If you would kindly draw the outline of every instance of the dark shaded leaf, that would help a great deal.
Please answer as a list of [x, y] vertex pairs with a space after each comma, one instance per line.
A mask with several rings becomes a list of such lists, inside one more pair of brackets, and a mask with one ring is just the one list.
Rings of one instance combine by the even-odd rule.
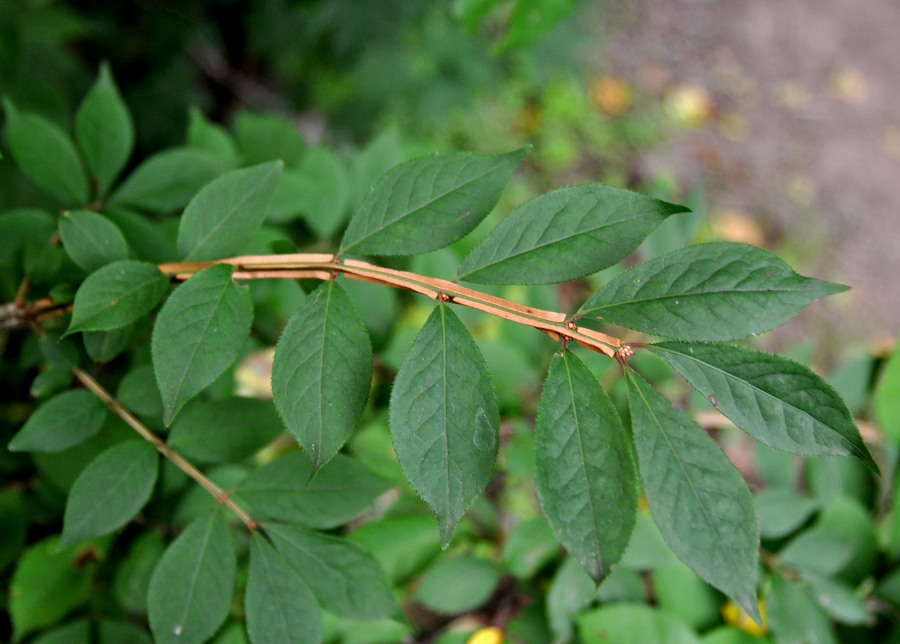
[[12, 451], [26, 451], [57, 452], [65, 450], [85, 440], [98, 432], [107, 418], [107, 410], [101, 400], [88, 391], [79, 389], [65, 392], [53, 397], [38, 408], [30, 417], [23, 427], [8, 444], [8, 449]]

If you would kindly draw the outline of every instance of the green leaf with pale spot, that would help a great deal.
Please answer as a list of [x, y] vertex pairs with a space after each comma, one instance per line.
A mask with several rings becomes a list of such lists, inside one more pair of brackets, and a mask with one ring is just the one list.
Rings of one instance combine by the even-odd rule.
[[89, 188], [86, 174], [74, 145], [69, 136], [55, 124], [41, 116], [20, 110], [7, 96], [3, 98], [6, 115], [6, 131], [11, 153], [21, 171], [36, 185], [70, 206], [82, 206], [89, 201]]
[[249, 289], [236, 285], [232, 279], [233, 267], [222, 263], [203, 270], [176, 288], [158, 315], [153, 331], [151, 345], [154, 370], [164, 405], [164, 422], [168, 426], [182, 405], [199, 393], [219, 376], [238, 356], [249, 334], [253, 318], [253, 307]]
[[107, 418], [107, 410], [101, 400], [87, 390], [79, 389], [60, 393], [41, 405], [29, 418], [23, 427], [9, 442], [8, 450], [15, 451], [60, 452], [80, 443], [98, 432]]
[[695, 344], [673, 342], [648, 345], [648, 349], [667, 362], [726, 416], [752, 436], [771, 447], [806, 456], [856, 456], [877, 473], [879, 469], [862, 438], [850, 412], [840, 397], [830, 385], [806, 366], [779, 356], [738, 346], [719, 344]]
[[350, 436], [365, 406], [372, 380], [372, 350], [368, 335], [350, 299], [335, 279], [320, 285], [304, 302], [298, 311], [291, 317], [278, 342], [273, 363], [272, 382], [275, 403], [288, 429], [297, 439], [316, 471], [336, 454]]
[[311, 588], [322, 608], [336, 615], [353, 619], [375, 619], [394, 616], [400, 609], [384, 571], [372, 555], [358, 545], [343, 538], [319, 533], [297, 526], [268, 523], [264, 529], [280, 554], [299, 572], [303, 579]]
[[703, 579], [726, 594], [759, 623], [761, 619], [757, 599], [759, 529], [751, 494], [744, 479], [713, 439], [685, 413], [674, 408], [667, 399], [629, 369], [627, 373], [629, 407], [631, 411], [633, 431], [645, 493], [654, 519], [666, 543], [675, 555]]
[[535, 481], [542, 508], [558, 539], [598, 584], [620, 558], [628, 543], [636, 516], [639, 484], [633, 444], [611, 400], [585, 365], [570, 350], [554, 356], [539, 404], [535, 434]]
[[269, 200], [278, 183], [284, 163], [280, 161], [274, 161], [247, 168], [233, 170], [204, 186], [191, 200], [185, 209], [180, 222], [177, 245], [179, 254], [187, 261], [206, 261], [224, 258], [240, 251], [265, 220]]
[[83, 153], [91, 174], [97, 179], [99, 196], [104, 196], [127, 162], [134, 147], [135, 136], [133, 120], [113, 78], [108, 64], [104, 63], [101, 67], [97, 80], [83, 100], [76, 115], [75, 126], [76, 140]]
[[300, 573], [257, 531], [251, 537], [249, 570], [245, 598], [245, 607], [248, 633], [253, 644], [319, 644], [322, 640], [322, 622], [321, 611], [315, 597]]
[[168, 290], [169, 280], [154, 264], [136, 261], [118, 261], [100, 268], [87, 277], [76, 292], [71, 321], [65, 335], [80, 331], [106, 331], [123, 327], [145, 316], [153, 310]]
[[585, 184], [557, 190], [541, 195], [514, 210], [464, 259], [457, 272], [458, 278], [483, 284], [540, 284], [560, 282], [585, 276], [615, 264], [634, 250], [651, 230], [672, 214], [687, 211], [685, 207], [668, 203], [629, 191], [600, 184]]
[[61, 548], [81, 540], [109, 533], [120, 528], [130, 521], [148, 501], [157, 478], [158, 454], [153, 444], [145, 441], [135, 440], [116, 445], [99, 455], [81, 472], [71, 488], [66, 504], [61, 542]]
[[405, 476], [436, 514], [443, 543], [448, 545], [458, 522], [486, 485], [492, 474], [498, 447], [499, 412], [490, 375], [483, 357], [467, 329], [447, 306], [441, 304], [432, 312], [403, 361], [394, 382], [390, 404], [390, 423], [394, 447]]
[[211, 637], [225, 620], [232, 602], [236, 575], [236, 559], [231, 535], [225, 520], [219, 511], [210, 515], [196, 519], [185, 530], [166, 550], [154, 571], [148, 591], [148, 618], [156, 644], [199, 644]]
[[774, 329], [794, 316], [816, 299], [846, 290], [848, 287], [802, 276], [772, 253], [749, 245], [729, 242], [713, 242], [683, 248], [661, 256], [619, 275], [594, 294], [578, 311], [579, 316], [600, 318], [607, 322], [648, 333], [678, 340], [735, 340]]
[[384, 255], [409, 255], [431, 251], [447, 246], [472, 231], [497, 203], [501, 192], [515, 170], [531, 149], [523, 148], [506, 154], [490, 155], [456, 152], [423, 156], [397, 166], [382, 177], [367, 195], [348, 225], [341, 244], [340, 253], [351, 251], [357, 254]]
[[59, 233], [64, 248], [71, 259], [81, 268], [89, 273], [111, 263], [128, 259], [128, 246], [124, 236], [117, 226], [104, 216], [90, 211], [70, 211], [63, 213], [59, 220]]

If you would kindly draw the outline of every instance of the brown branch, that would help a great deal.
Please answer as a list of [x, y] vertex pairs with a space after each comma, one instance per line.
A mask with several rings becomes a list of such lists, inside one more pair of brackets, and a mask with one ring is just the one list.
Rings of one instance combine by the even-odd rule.
[[182, 456], [169, 447], [162, 439], [157, 436], [124, 407], [89, 374], [77, 366], [73, 366], [72, 371], [76, 378], [89, 390], [102, 400], [112, 412], [118, 416], [140, 435], [144, 439], [154, 444], [158, 452], [170, 461], [214, 496], [220, 504], [224, 505], [233, 511], [244, 524], [252, 531], [258, 528], [259, 524], [231, 499], [229, 494], [213, 482]]
[[182, 280], [216, 263], [235, 265], [234, 279], [297, 278], [332, 279], [336, 273], [342, 273], [352, 279], [382, 284], [415, 292], [435, 300], [440, 300], [474, 308], [507, 320], [535, 328], [558, 340], [562, 338], [611, 357], [617, 357], [622, 342], [617, 338], [577, 325], [563, 313], [545, 310], [523, 305], [460, 285], [451, 281], [388, 268], [353, 259], [339, 259], [330, 254], [287, 254], [236, 257], [213, 262], [173, 263], [159, 265], [160, 270]]

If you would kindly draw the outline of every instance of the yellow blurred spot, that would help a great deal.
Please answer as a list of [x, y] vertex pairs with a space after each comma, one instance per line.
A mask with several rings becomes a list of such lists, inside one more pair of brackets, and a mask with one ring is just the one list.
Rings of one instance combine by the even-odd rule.
[[865, 102], [868, 96], [868, 82], [864, 75], [857, 69], [850, 67], [839, 68], [832, 72], [830, 79], [830, 84], [834, 97], [845, 102], [855, 104], [861, 104]]
[[777, 102], [780, 106], [792, 111], [798, 111], [806, 108], [810, 100], [810, 94], [806, 87], [801, 83], [797, 81], [786, 81], [779, 84], [776, 88], [775, 93]]
[[800, 205], [809, 206], [815, 201], [816, 193], [815, 185], [813, 181], [810, 177], [802, 175], [792, 175], [787, 180], [785, 187], [786, 192], [789, 198]]
[[634, 97], [632, 88], [624, 81], [617, 77], [610, 76], [597, 79], [591, 84], [590, 97], [600, 110], [610, 116], [618, 116], [629, 110], [633, 103]]
[[726, 622], [752, 635], [763, 635], [768, 632], [767, 619], [764, 600], [760, 598], [759, 603], [759, 608], [762, 619], [762, 625], [756, 624], [748, 614], [731, 601], [727, 602], [722, 608], [722, 615]]
[[713, 112], [713, 103], [710, 94], [704, 87], [688, 83], [680, 85], [668, 92], [664, 99], [664, 109], [673, 121], [680, 125], [691, 128], [696, 128], [701, 126], [709, 119]]
[[274, 357], [274, 347], [253, 352], [245, 357], [235, 370], [236, 394], [240, 396], [256, 397], [266, 399], [272, 399], [271, 377], [272, 373], [272, 365]]
[[477, 631], [468, 638], [465, 644], [502, 644], [504, 640], [502, 631], [500, 628], [493, 626], [488, 626]]
[[711, 219], [712, 234], [718, 239], [744, 243], [762, 247], [765, 241], [762, 229], [756, 221], [749, 215], [737, 210], [724, 210], [714, 215]]
[[532, 105], [527, 105], [520, 110], [516, 116], [514, 123], [515, 128], [528, 134], [533, 134], [539, 129], [542, 119], [541, 113], [539, 109]]
[[649, 512], [650, 510], [648, 501], [645, 494], [642, 493], [639, 498], [638, 509], [645, 512]]

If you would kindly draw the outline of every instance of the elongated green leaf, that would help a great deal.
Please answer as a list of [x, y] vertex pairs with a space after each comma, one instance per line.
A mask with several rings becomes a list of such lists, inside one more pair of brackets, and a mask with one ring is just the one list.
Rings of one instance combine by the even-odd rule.
[[553, 358], [538, 409], [535, 437], [535, 480], [542, 508], [558, 539], [598, 584], [610, 572], [610, 566], [619, 560], [627, 545], [634, 525], [638, 498], [637, 465], [632, 442], [613, 404], [589, 370], [574, 354], [567, 350]]
[[649, 232], [671, 214], [688, 211], [684, 208], [625, 190], [598, 184], [584, 184], [546, 193], [522, 205], [511, 213], [465, 258], [458, 271], [458, 277], [473, 282], [495, 284], [536, 284], [560, 282], [589, 275], [614, 264], [633, 251]]
[[299, 209], [304, 215], [304, 220], [319, 238], [329, 238], [339, 231], [345, 222], [350, 199], [350, 179], [346, 168], [341, 158], [328, 147], [322, 146], [308, 152], [300, 167], [300, 191], [302, 198]]
[[67, 204], [78, 206], [85, 204], [89, 198], [89, 188], [85, 172], [74, 145], [68, 135], [52, 122], [40, 116], [21, 110], [6, 96], [3, 100], [6, 114], [6, 131], [12, 155], [22, 172], [36, 185]]
[[81, 472], [71, 488], [66, 504], [62, 536], [60, 544], [64, 546], [88, 538], [106, 534], [121, 527], [131, 520], [150, 498], [157, 476], [158, 462], [157, 451], [151, 443], [144, 441], [129, 441], [110, 448], [97, 457]]
[[76, 292], [71, 321], [65, 335], [80, 331], [106, 331], [126, 326], [151, 312], [168, 290], [169, 279], [154, 264], [134, 261], [118, 261], [100, 268], [87, 277]]
[[110, 197], [108, 203], [115, 206], [127, 205], [154, 212], [167, 213], [183, 208], [197, 192], [202, 187], [220, 175], [228, 169], [228, 162], [218, 156], [202, 150], [186, 148], [173, 148], [156, 154], [148, 158], [131, 173], [114, 192]]
[[506, 154], [484, 155], [457, 152], [423, 156], [397, 166], [382, 177], [366, 197], [349, 224], [341, 244], [341, 253], [351, 251], [361, 254], [388, 255], [410, 255], [438, 249], [450, 244], [473, 230], [495, 205], [504, 186], [530, 149], [524, 148]]
[[296, 526], [268, 523], [265, 530], [281, 554], [299, 573], [312, 590], [321, 606], [335, 615], [357, 619], [373, 619], [392, 616], [400, 609], [383, 570], [371, 555], [359, 546], [342, 538], [321, 534]]
[[499, 412], [490, 375], [483, 357], [471, 336], [455, 314], [442, 303], [432, 312], [401, 365], [394, 382], [390, 404], [390, 422], [393, 441], [398, 460], [408, 480], [436, 514], [444, 545], [449, 544], [458, 521], [484, 488], [491, 477], [498, 447]]
[[78, 266], [89, 273], [107, 264], [117, 261], [126, 260], [128, 256], [128, 245], [123, 235], [117, 226], [101, 215], [93, 212], [85, 211], [72, 211], [63, 213], [59, 221], [59, 234], [66, 252]]
[[309, 460], [301, 454], [295, 453], [278, 458], [251, 473], [234, 490], [235, 497], [246, 504], [252, 515], [259, 519], [268, 519], [320, 529], [330, 529], [346, 523], [359, 515], [375, 498], [388, 489], [387, 482], [371, 472], [357, 461], [339, 454], [322, 467], [311, 481], [313, 470]]
[[284, 430], [280, 417], [271, 402], [255, 398], [227, 397], [208, 401], [194, 402], [183, 409], [172, 426], [168, 439], [169, 445], [186, 457], [194, 461], [220, 463], [241, 461], [250, 457], [267, 445]]
[[734, 340], [768, 331], [781, 325], [817, 298], [844, 291], [849, 287], [800, 276], [772, 253], [749, 245], [727, 242], [713, 242], [680, 249], [654, 259], [615, 278], [591, 297], [578, 312], [582, 316], [599, 317], [609, 322], [648, 333], [681, 340]]
[[238, 164], [238, 153], [236, 145], [229, 133], [225, 128], [207, 119], [198, 108], [194, 107], [189, 110], [189, 122], [187, 134], [187, 144], [190, 148], [205, 151], [221, 158], [230, 165], [234, 166]]
[[317, 470], [336, 454], [349, 437], [365, 406], [372, 378], [372, 351], [368, 336], [350, 300], [338, 283], [333, 280], [322, 284], [312, 293], [289, 321], [278, 343], [273, 363], [272, 382], [275, 403], [288, 429], [296, 438], [313, 464], [313, 472]]
[[414, 596], [417, 601], [432, 610], [447, 615], [458, 614], [474, 610], [490, 598], [502, 576], [501, 570], [492, 562], [486, 559], [463, 555], [455, 557], [440, 558], [422, 575], [416, 588]]
[[892, 356], [888, 358], [881, 372], [875, 398], [875, 410], [878, 421], [885, 432], [895, 443], [900, 443], [900, 350], [895, 350]]
[[99, 552], [94, 544], [73, 546], [60, 550], [58, 536], [51, 536], [33, 545], [21, 556], [9, 587], [9, 612], [15, 631], [14, 641], [21, 641], [26, 634], [54, 623], [61, 619], [74, 608], [87, 603], [91, 595], [93, 578], [99, 561]]
[[320, 609], [312, 592], [301, 576], [288, 562], [258, 531], [252, 534], [249, 570], [245, 600], [248, 633], [252, 644], [319, 644], [322, 640], [322, 621]]
[[837, 640], [827, 617], [810, 592], [804, 585], [786, 580], [780, 573], [772, 571], [770, 581], [770, 589], [766, 599], [767, 611], [771, 629], [778, 642], [802, 644], [808, 643], [823, 644], [837, 644]]
[[864, 442], [847, 407], [832, 387], [806, 366], [779, 356], [732, 345], [673, 343], [650, 344], [647, 348], [665, 360], [725, 415], [755, 438], [772, 447], [800, 455], [855, 455], [877, 473], [878, 467]]
[[134, 147], [135, 133], [131, 115], [119, 92], [108, 65], [104, 63], [101, 67], [97, 80], [82, 102], [76, 115], [75, 130], [76, 139], [84, 155], [89, 169], [98, 182], [98, 191], [101, 196], [106, 193], [127, 162]]
[[672, 407], [670, 403], [640, 377], [628, 371], [628, 393], [633, 431], [645, 493], [654, 519], [666, 543], [677, 556], [703, 579], [725, 593], [760, 623], [757, 594], [759, 531], [751, 494], [744, 480], [719, 447], [687, 414]]
[[97, 433], [107, 418], [106, 408], [98, 398], [86, 390], [71, 390], [57, 395], [40, 406], [31, 416], [23, 427], [8, 444], [8, 450], [15, 451], [59, 452], [74, 446]]
[[115, 224], [123, 234], [131, 250], [135, 252], [138, 258], [157, 264], [178, 261], [178, 256], [175, 237], [178, 231], [171, 230], [170, 221], [158, 222], [132, 211], [122, 208], [107, 208], [102, 214]]
[[186, 207], [180, 223], [178, 238], [178, 250], [180, 255], [190, 261], [204, 261], [224, 258], [239, 251], [259, 228], [265, 219], [268, 201], [280, 178], [283, 162], [275, 161], [233, 171], [222, 176], [202, 188]]
[[182, 405], [200, 392], [221, 374], [238, 356], [249, 334], [253, 316], [253, 308], [249, 290], [236, 285], [231, 278], [233, 266], [218, 264], [203, 270], [176, 288], [160, 312], [153, 330], [151, 347], [154, 369], [164, 405], [164, 421], [168, 426]]
[[625, 644], [700, 644], [700, 638], [677, 615], [643, 604], [624, 602], [618, 602], [581, 613], [575, 619], [580, 636], [580, 641], [586, 644], [604, 644], [608, 643]]
[[148, 613], [150, 626], [157, 644], [176, 643], [200, 643], [212, 636], [226, 618], [232, 601], [236, 574], [236, 559], [231, 536], [224, 518], [217, 512], [211, 515], [197, 519], [168, 547], [152, 575], [148, 593]]

